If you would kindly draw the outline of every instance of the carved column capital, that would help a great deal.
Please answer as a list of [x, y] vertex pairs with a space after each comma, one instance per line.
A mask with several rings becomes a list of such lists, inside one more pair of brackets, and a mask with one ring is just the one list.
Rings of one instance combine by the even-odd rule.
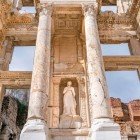
[[96, 17], [98, 9], [98, 7], [97, 3], [91, 4], [84, 4], [83, 2], [82, 7], [83, 11], [85, 16], [92, 16]]
[[51, 15], [53, 10], [53, 4], [51, 3], [42, 3], [44, 4], [39, 4], [38, 3], [37, 8], [39, 12], [40, 17], [42, 15]]

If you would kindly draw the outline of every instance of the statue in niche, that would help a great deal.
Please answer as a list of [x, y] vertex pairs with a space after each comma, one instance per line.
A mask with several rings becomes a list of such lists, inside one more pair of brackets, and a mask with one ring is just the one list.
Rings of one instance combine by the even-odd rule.
[[76, 107], [75, 92], [74, 87], [72, 87], [72, 82], [70, 81], [67, 82], [67, 87], [64, 88], [63, 95], [64, 93], [63, 102], [63, 106], [64, 104], [63, 109], [63, 115], [76, 115]]
[[73, 86], [72, 88], [72, 82], [70, 81], [67, 82], [67, 87], [64, 88], [63, 93], [64, 94], [63, 99], [63, 113], [60, 117], [60, 121], [59, 128], [74, 128], [78, 129], [81, 128], [82, 124], [82, 120], [83, 121], [81, 117], [80, 116], [76, 114], [76, 104], [77, 106], [75, 96], [76, 95], [75, 91]]

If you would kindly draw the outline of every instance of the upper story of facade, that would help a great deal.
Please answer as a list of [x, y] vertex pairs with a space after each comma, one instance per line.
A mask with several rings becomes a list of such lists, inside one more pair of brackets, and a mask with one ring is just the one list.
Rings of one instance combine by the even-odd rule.
[[[48, 3], [53, 5], [52, 23], [52, 35], [64, 34], [68, 35], [77, 34], [82, 38], [84, 38], [84, 28], [82, 4], [95, 4], [96, 2], [97, 8], [97, 19], [100, 39], [101, 43], [116, 43], [127, 42], [133, 37], [140, 38], [140, 0], [126, 0], [128, 1], [120, 0], [108, 0], [104, 1], [102, 0], [98, 1], [92, 0], [64, 0], [66, 1], [58, 0], [53, 1], [51, 0], [34, 0], [36, 1], [30, 0], [1, 0], [0, 3], [0, 46], [2, 46], [3, 40], [8, 36], [14, 37], [14, 41], [16, 45], [22, 45], [26, 44], [29, 45], [33, 45], [36, 39], [38, 23], [39, 11], [39, 5], [44, 3]], [[31, 6], [35, 6], [36, 13], [29, 13], [21, 11], [23, 7]], [[102, 6], [108, 6], [108, 11], [102, 12]], [[113, 6], [118, 9], [115, 13], [112, 11], [110, 6]]]

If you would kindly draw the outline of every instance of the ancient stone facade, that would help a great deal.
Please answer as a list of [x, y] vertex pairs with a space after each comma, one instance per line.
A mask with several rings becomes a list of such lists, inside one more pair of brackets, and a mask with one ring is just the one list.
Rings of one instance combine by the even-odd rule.
[[[72, 140], [76, 139], [77, 140], [102, 140], [101, 137], [105, 140], [122, 140], [120, 139], [128, 140], [130, 136], [137, 136], [137, 139], [139, 140], [140, 130], [139, 126], [140, 116], [140, 100], [133, 101], [128, 104], [122, 103], [120, 99], [115, 99], [111, 98], [111, 105], [105, 75], [105, 71], [126, 70], [136, 70], [140, 73], [140, 0], [127, 1], [119, 0], [108, 0], [104, 1], [88, 0], [34, 0], [1, 0], [0, 3], [0, 102], [0, 110], [7, 89], [30, 89], [30, 96], [29, 100], [27, 121], [22, 130], [20, 136], [16, 139], [24, 140], [28, 140], [32, 139], [37, 140], [41, 138], [43, 140], [63, 140], [67, 139]], [[32, 72], [15, 72], [9, 71], [9, 65], [11, 61], [14, 48], [16, 45], [23, 46], [35, 46], [35, 53], [33, 71]], [[102, 56], [101, 48], [101, 44], [122, 43], [124, 42], [128, 43], [131, 51], [131, 56]], [[111, 11], [101, 12], [101, 6], [117, 5], [117, 14]], [[36, 10], [36, 14], [21, 12], [21, 7], [34, 6]], [[71, 100], [71, 103], [66, 104], [67, 99]], [[17, 112], [15, 108], [15, 114]]]

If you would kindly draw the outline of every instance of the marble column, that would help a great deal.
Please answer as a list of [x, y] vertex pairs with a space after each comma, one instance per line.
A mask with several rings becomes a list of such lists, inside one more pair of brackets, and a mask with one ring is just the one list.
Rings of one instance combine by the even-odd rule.
[[99, 33], [98, 34], [97, 18], [96, 20], [97, 14], [97, 4], [95, 3], [96, 4], [84, 5], [83, 3], [83, 9], [85, 21], [85, 33], [86, 41], [87, 67], [87, 76], [89, 103], [89, 108], [91, 124], [91, 134], [90, 136], [92, 140], [121, 140], [120, 136], [119, 125], [114, 123], [114, 122], [111, 116], [111, 111], [109, 98], [106, 81], [105, 75], [105, 71], [103, 61], [100, 44]]
[[47, 140], [49, 139], [48, 130], [48, 126], [45, 119], [46, 115], [46, 107], [48, 103], [48, 96], [50, 89], [49, 90], [50, 84], [50, 61], [51, 41], [51, 23], [52, 5], [50, 4], [41, 4], [43, 5], [39, 5], [39, 11], [40, 9], [39, 18], [38, 32], [37, 35], [36, 46], [34, 62], [32, 78], [29, 104], [28, 113], [28, 120], [23, 129], [21, 135], [20, 139], [23, 140], [31, 140], [31, 139], [35, 140], [39, 140], [39, 139], [43, 140]]

